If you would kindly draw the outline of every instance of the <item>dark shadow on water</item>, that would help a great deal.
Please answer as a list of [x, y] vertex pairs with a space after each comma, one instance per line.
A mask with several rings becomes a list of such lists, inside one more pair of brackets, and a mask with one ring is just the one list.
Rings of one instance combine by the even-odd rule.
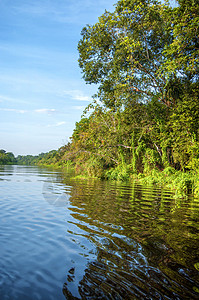
[[[89, 260], [83, 273], [78, 272], [78, 268], [70, 268], [63, 287], [63, 293], [66, 299], [199, 299], [199, 293], [198, 270], [193, 266], [198, 260], [199, 241], [196, 221], [199, 220], [198, 204], [191, 198], [185, 201], [172, 199], [172, 194], [153, 188], [148, 189], [137, 185], [131, 186], [113, 186], [109, 184], [89, 183], [79, 185], [74, 183], [75, 187], [75, 195], [71, 197], [71, 214], [74, 219], [74, 223], [94, 246], [96, 255], [95, 259]], [[78, 283], [78, 293], [74, 293], [71, 283], [76, 281], [76, 276], [81, 278]]]
[[[68, 288], [68, 282], [75, 279], [75, 270], [69, 270], [67, 280], [63, 288], [63, 293], [67, 299], [198, 299], [198, 294], [194, 292], [194, 286], [196, 290], [199, 288], [199, 284], [192, 279], [191, 280], [192, 273], [181, 265], [175, 263], [169, 255], [165, 252], [161, 256], [162, 261], [163, 259], [167, 272], [178, 274], [174, 278], [164, 274], [163, 272], [149, 264], [144, 255], [144, 251], [138, 244], [137, 250], [133, 249], [130, 251], [126, 252], [124, 247], [118, 251], [118, 246], [116, 251], [111, 253], [108, 249], [112, 248], [112, 242], [107, 240], [106, 245], [107, 249], [98, 249], [97, 261], [88, 262], [83, 278], [79, 283], [78, 289], [80, 297], [74, 297], [72, 293]], [[121, 256], [120, 250], [124, 254]]]

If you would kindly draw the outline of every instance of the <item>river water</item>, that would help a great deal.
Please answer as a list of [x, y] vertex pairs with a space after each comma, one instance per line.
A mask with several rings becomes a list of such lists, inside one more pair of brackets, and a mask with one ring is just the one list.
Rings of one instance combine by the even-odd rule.
[[0, 166], [0, 294], [0, 300], [12, 300], [106, 299], [199, 299], [199, 201], [191, 197], [184, 199], [175, 199], [171, 192], [152, 187], [148, 187], [135, 184], [127, 184], [94, 180], [77, 180], [67, 174], [42, 168], [26, 166]]

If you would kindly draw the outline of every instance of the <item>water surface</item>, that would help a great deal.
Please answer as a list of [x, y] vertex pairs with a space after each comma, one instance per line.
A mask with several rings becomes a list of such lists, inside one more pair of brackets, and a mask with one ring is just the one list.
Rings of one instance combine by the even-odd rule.
[[191, 197], [184, 199], [174, 199], [171, 192], [152, 187], [141, 186], [136, 184], [127, 184], [104, 182], [96, 180], [74, 180], [67, 174], [36, 167], [18, 166], [0, 166], [0, 225], [0, 300], [78, 299], [199, 299], [199, 201]]

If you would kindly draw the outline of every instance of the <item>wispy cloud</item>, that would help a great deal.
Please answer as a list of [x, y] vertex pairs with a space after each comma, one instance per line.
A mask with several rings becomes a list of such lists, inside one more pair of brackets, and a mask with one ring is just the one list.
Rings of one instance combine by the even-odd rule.
[[6, 102], [21, 103], [28, 103], [26, 101], [10, 97], [4, 95], [0, 95], [0, 102]]
[[69, 14], [70, 9], [71, 10], [69, 5], [68, 4], [64, 6], [65, 9], [60, 10], [59, 5], [58, 7], [56, 1], [51, 1], [47, 0], [49, 1], [45, 1], [39, 2], [41, 1], [36, 1], [29, 3], [23, 3], [23, 5], [19, 4], [14, 6], [13, 8], [17, 13], [26, 14], [27, 14], [38, 17], [49, 18], [54, 21], [62, 23], [69, 22], [75, 22], [73, 21], [74, 15], [72, 19], [70, 12]]
[[64, 91], [64, 95], [69, 95], [73, 100], [82, 101], [90, 101], [92, 100], [91, 97], [88, 96], [83, 93], [82, 91], [78, 90], [66, 90], [68, 91]]
[[53, 8], [52, 4], [48, 3], [50, 4], [48, 7], [47, 2], [43, 1], [43, 3], [35, 1], [33, 2], [28, 3], [16, 4], [13, 7], [14, 11], [18, 12], [19, 13], [23, 13], [27, 14], [43, 16], [53, 12]]
[[[10, 112], [21, 113], [21, 114], [28, 113], [32, 113], [45, 114], [52, 115], [50, 114], [55, 113], [58, 111], [55, 109], [50, 109], [46, 108], [31, 110], [18, 109], [12, 108], [0, 108], [0, 111]], [[59, 122], [57, 126], [62, 125], [62, 122]]]
[[49, 124], [47, 125], [48, 129], [50, 127], [58, 127], [66, 124], [66, 122], [65, 121], [61, 121], [59, 122], [58, 122], [54, 124]]
[[55, 127], [56, 126], [60, 126], [66, 124], [66, 122], [64, 121], [63, 121], [56, 123]]
[[0, 111], [12, 112], [19, 113], [23, 114], [27, 112], [27, 110], [22, 110], [11, 108], [0, 108]]
[[51, 114], [57, 112], [57, 110], [56, 109], [52, 109], [42, 108], [43, 109], [38, 109], [34, 110], [34, 112], [44, 114]]
[[88, 9], [94, 12], [99, 11], [100, 8], [103, 13], [105, 8], [110, 8], [111, 6], [107, 4], [107, 0], [100, 0], [96, 1], [90, 0], [84, 0], [84, 5], [82, 5], [82, 0], [70, 1], [63, 1], [61, 5], [62, 9], [60, 9], [60, 3], [55, 1], [48, 0], [38, 1], [36, 0], [29, 3], [17, 4], [12, 8], [18, 13], [27, 14], [34, 16], [50, 18], [55, 21], [61, 23], [76, 23], [80, 20], [79, 16], [84, 13], [86, 13]]
[[76, 110], [81, 110], [85, 109], [85, 106], [74, 106], [72, 107]]

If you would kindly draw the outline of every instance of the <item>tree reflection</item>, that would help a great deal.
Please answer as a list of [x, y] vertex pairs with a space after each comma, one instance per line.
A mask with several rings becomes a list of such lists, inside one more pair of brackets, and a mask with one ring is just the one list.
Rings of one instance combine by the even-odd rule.
[[75, 281], [79, 271], [69, 268], [68, 276], [63, 288], [66, 299], [165, 299], [198, 299], [199, 284], [197, 280], [198, 272], [193, 265], [197, 263], [199, 244], [196, 238], [197, 230], [198, 208], [191, 198], [177, 205], [171, 194], [152, 188], [148, 189], [141, 186], [119, 185], [94, 181], [92, 182], [87, 181], [80, 185], [73, 183], [73, 192], [70, 199], [71, 203], [70, 208], [76, 227], [82, 230], [82, 235], [90, 241], [95, 249], [95, 259], [89, 259], [87, 264], [78, 283], [78, 295], [74, 295], [70, 282]]

